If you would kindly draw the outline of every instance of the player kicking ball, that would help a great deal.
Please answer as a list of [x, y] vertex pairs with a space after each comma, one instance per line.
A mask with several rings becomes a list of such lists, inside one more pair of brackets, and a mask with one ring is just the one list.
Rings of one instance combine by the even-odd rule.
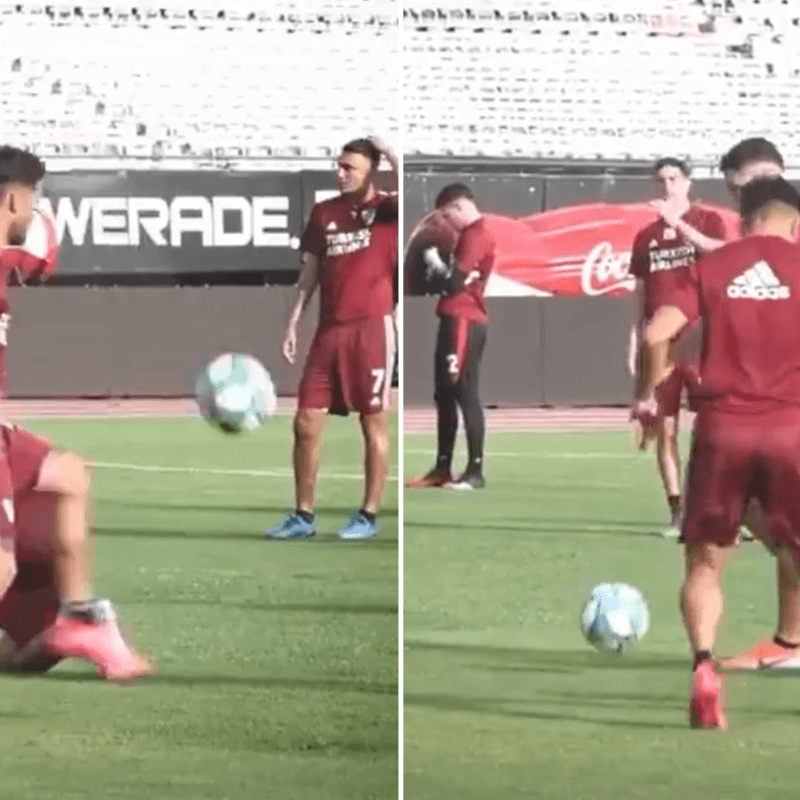
[[765, 525], [775, 543], [788, 549], [797, 575], [800, 558], [800, 246], [796, 243], [800, 222], [800, 195], [785, 179], [755, 179], [741, 189], [740, 209], [745, 237], [703, 257], [667, 297], [647, 328], [648, 383], [640, 405], [655, 413], [655, 387], [670, 375], [670, 343], [687, 324], [703, 319], [704, 338], [698, 408], [690, 458], [681, 541], [685, 544], [685, 579], [681, 591], [681, 610], [694, 661], [689, 717], [694, 728], [726, 728], [727, 720], [720, 698], [720, 684], [712, 658], [723, 605], [721, 578], [735, 547], [740, 520], [748, 503], [754, 498], [763, 510]]
[[[722, 659], [720, 663], [726, 669], [753, 669], [777, 667], [791, 663], [800, 653], [800, 583], [791, 553], [777, 543], [771, 535], [758, 502], [753, 500], [744, 511], [741, 533], [744, 539], [756, 538], [761, 541], [777, 559], [778, 622], [774, 636], [760, 641], [747, 650], [731, 658]], [[721, 158], [720, 167], [730, 194], [738, 202], [742, 188], [755, 178], [780, 177], [784, 169], [784, 159], [774, 143], [762, 137], [752, 137], [739, 142]], [[705, 251], [715, 250], [726, 244], [725, 240], [710, 238], [691, 226], [686, 220], [672, 220], [684, 236]], [[697, 337], [693, 339], [697, 346]]]
[[[640, 353], [639, 344], [647, 324], [678, 277], [693, 266], [700, 252], [696, 244], [687, 239], [679, 228], [681, 224], [689, 224], [704, 237], [724, 240], [725, 226], [720, 214], [691, 202], [691, 172], [687, 163], [677, 158], [665, 157], [655, 163], [652, 174], [663, 198], [654, 204], [662, 214], [660, 218], [639, 231], [632, 246], [630, 273], [637, 278], [636, 301], [637, 318], [634, 328], [634, 346]], [[695, 365], [688, 363], [679, 365], [657, 390], [659, 414], [653, 425], [657, 447], [657, 462], [671, 517], [671, 525], [662, 533], [665, 538], [678, 538], [681, 510], [681, 468], [678, 448], [679, 418], [684, 387], [691, 394], [694, 384]], [[637, 395], [645, 376], [637, 369]]]
[[[51, 663], [67, 657], [84, 658], [95, 665], [100, 675], [115, 679], [129, 679], [149, 671], [149, 664], [127, 645], [118, 628], [110, 601], [91, 597], [86, 514], [90, 488], [89, 465], [75, 453], [56, 450], [48, 442], [20, 428], [0, 424], [0, 445], [7, 461], [11, 484], [3, 497], [3, 507], [17, 508], [17, 499], [24, 494], [34, 506], [50, 494], [54, 506], [46, 525], [32, 529], [24, 513], [12, 545], [17, 552], [17, 575], [0, 602], [0, 626], [5, 632], [2, 642], [3, 663], [28, 664], [31, 652]], [[0, 315], [8, 320], [7, 284], [10, 273], [17, 267], [33, 214], [36, 188], [46, 172], [43, 164], [34, 154], [12, 147], [1, 147], [0, 154]], [[21, 655], [21, 642], [14, 639], [24, 627], [37, 641]], [[0, 344], [0, 380], [5, 381], [5, 326]], [[29, 557], [33, 540], [38, 557]], [[30, 564], [37, 563], [34, 580]], [[4, 397], [5, 385], [0, 390]]]
[[345, 144], [339, 157], [337, 173], [340, 196], [314, 205], [301, 241], [301, 271], [283, 345], [283, 354], [289, 363], [295, 363], [298, 322], [318, 286], [320, 290], [320, 321], [307, 357], [298, 392], [298, 407], [294, 421], [295, 511], [277, 527], [264, 531], [267, 539], [304, 539], [316, 535], [315, 505], [321, 441], [328, 414], [346, 415], [352, 410], [359, 414], [365, 449], [365, 489], [362, 507], [338, 532], [340, 539], [366, 540], [376, 535], [378, 510], [387, 479], [389, 463], [389, 438], [387, 412], [389, 408], [396, 333], [394, 314], [398, 291], [398, 195], [380, 192], [376, 185], [381, 156], [387, 157], [396, 178], [398, 163], [392, 149], [378, 139], [358, 139]]
[[[406, 488], [428, 488], [443, 487], [466, 490], [485, 488], [483, 455], [485, 434], [485, 420], [479, 394], [479, 371], [485, 345], [488, 316], [484, 298], [487, 283], [494, 265], [496, 244], [468, 186], [453, 184], [442, 189], [436, 200], [436, 209], [460, 235], [450, 264], [443, 261], [436, 247], [428, 248], [424, 254], [427, 281], [442, 293], [436, 311], [439, 323], [434, 359], [435, 395], [438, 446], [436, 464], [427, 474], [408, 480]], [[454, 481], [451, 473], [458, 425], [458, 408], [463, 413], [468, 449], [468, 461], [465, 471]]]

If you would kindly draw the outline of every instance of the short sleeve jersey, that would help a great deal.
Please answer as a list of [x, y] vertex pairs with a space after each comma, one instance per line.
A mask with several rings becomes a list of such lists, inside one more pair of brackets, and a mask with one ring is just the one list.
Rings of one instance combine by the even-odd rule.
[[693, 268], [684, 272], [665, 299], [665, 304], [679, 308], [691, 323], [703, 318], [703, 341], [698, 398], [702, 407], [746, 413], [755, 413], [785, 406], [800, 406], [800, 245], [776, 236], [748, 236], [703, 256]]
[[[630, 273], [643, 281], [645, 318], [650, 319], [671, 289], [678, 274], [693, 266], [700, 254], [694, 245], [683, 237], [681, 232], [669, 226], [660, 218], [640, 231], [635, 237], [631, 255]], [[726, 227], [722, 218], [717, 212], [694, 204], [681, 219], [708, 237], [723, 241], [726, 237]]]
[[347, 323], [361, 319], [386, 316], [392, 313], [397, 294], [399, 229], [397, 197], [379, 193], [366, 203], [356, 205], [344, 195], [318, 203], [313, 208], [301, 240], [300, 250], [316, 257], [318, 262], [318, 278], [321, 292], [320, 325]]

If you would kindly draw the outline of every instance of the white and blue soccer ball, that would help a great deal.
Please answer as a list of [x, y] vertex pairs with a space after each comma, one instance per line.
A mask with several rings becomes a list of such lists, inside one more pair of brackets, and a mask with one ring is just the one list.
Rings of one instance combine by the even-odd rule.
[[641, 592], [634, 587], [624, 583], [606, 583], [595, 586], [581, 613], [581, 625], [584, 636], [600, 652], [620, 655], [630, 653], [635, 649], [640, 638], [647, 632], [649, 625], [649, 612], [647, 604]]
[[196, 384], [196, 399], [202, 415], [208, 422], [226, 433], [237, 433], [257, 429], [266, 417], [274, 414], [278, 402], [274, 384], [270, 374], [258, 360], [250, 355], [235, 353], [226, 353], [215, 358], [198, 377]]

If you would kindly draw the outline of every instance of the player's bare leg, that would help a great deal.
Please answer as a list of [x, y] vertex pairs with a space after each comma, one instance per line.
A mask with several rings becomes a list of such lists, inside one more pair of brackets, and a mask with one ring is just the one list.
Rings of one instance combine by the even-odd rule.
[[74, 453], [60, 453], [49, 456], [44, 468], [52, 476], [46, 488], [57, 493], [56, 516], [53, 537], [53, 546], [57, 587], [63, 603], [79, 603], [89, 599], [89, 568], [87, 547], [87, 514], [90, 483], [90, 475], [86, 462]]
[[670, 416], [659, 420], [657, 442], [657, 459], [662, 482], [666, 494], [671, 516], [670, 526], [664, 533], [665, 538], [676, 538], [680, 535], [681, 473], [681, 467], [678, 450], [678, 417]]
[[387, 417], [384, 410], [376, 413], [367, 415], [361, 414], [360, 421], [364, 439], [364, 461], [365, 489], [362, 510], [374, 515], [378, 511], [385, 487], [389, 470], [389, 455], [390, 449]]
[[103, 676], [116, 679], [136, 677], [151, 672], [150, 662], [133, 651], [123, 639], [116, 622], [116, 617], [109, 601], [92, 599], [90, 581], [90, 549], [88, 545], [87, 524], [91, 475], [87, 462], [74, 453], [53, 451], [46, 459], [42, 467], [38, 489], [57, 494], [52, 541], [55, 580], [62, 607], [56, 622], [33, 647], [36, 660], [41, 655], [36, 648], [42, 647], [52, 655], [83, 658], [92, 662]]
[[294, 425], [294, 445], [293, 458], [294, 464], [296, 509], [313, 515], [316, 497], [316, 489], [319, 473], [322, 435], [326, 427], [327, 409], [301, 409], [295, 414]]
[[776, 559], [778, 602], [778, 616], [776, 633], [772, 639], [766, 639], [758, 642], [748, 650], [733, 657], [721, 660], [720, 665], [726, 669], [755, 669], [774, 666], [800, 655], [800, 577], [794, 557], [789, 550], [776, 544], [767, 527], [762, 510], [758, 503], [752, 502], [748, 506], [743, 517], [743, 522], [755, 538], [763, 543]]
[[382, 410], [372, 414], [360, 414], [360, 422], [364, 439], [364, 468], [365, 480], [364, 499], [362, 507], [338, 532], [339, 537], [346, 540], [360, 540], [373, 538], [377, 532], [377, 521], [376, 514], [379, 509], [389, 470], [389, 453], [390, 449], [387, 414]]
[[293, 426], [294, 435], [293, 452], [293, 460], [295, 487], [295, 511], [287, 516], [278, 526], [266, 529], [263, 533], [269, 540], [292, 540], [309, 538], [316, 535], [316, 523], [314, 511], [316, 500], [316, 492], [321, 456], [321, 440], [327, 421], [327, 409], [299, 409], [295, 415]]
[[723, 597], [721, 587], [722, 575], [733, 547], [725, 547], [704, 543], [689, 543], [685, 551], [686, 576], [680, 595], [680, 605], [685, 628], [694, 659], [694, 672], [690, 703], [690, 719], [692, 727], [709, 728], [726, 728], [725, 714], [720, 705], [720, 686], [712, 658], [717, 629], [723, 613]]

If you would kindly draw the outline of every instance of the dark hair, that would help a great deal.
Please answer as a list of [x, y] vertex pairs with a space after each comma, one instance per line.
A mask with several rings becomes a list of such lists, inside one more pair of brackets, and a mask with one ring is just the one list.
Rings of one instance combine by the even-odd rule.
[[655, 163], [653, 169], [653, 175], [656, 175], [662, 169], [665, 167], [674, 167], [680, 169], [684, 176], [688, 178], [691, 174], [691, 169], [687, 162], [679, 158], [669, 156], [658, 159]]
[[373, 169], [377, 169], [381, 160], [381, 154], [377, 147], [367, 138], [358, 138], [350, 141], [343, 146], [342, 152], [355, 153], [367, 157], [370, 161]]
[[435, 203], [436, 209], [440, 209], [447, 205], [458, 200], [463, 199], [474, 200], [474, 196], [469, 188], [463, 184], [457, 183], [448, 185], [441, 190], [437, 196]]
[[721, 158], [719, 167], [722, 172], [733, 171], [738, 171], [747, 163], [763, 161], [774, 163], [784, 170], [784, 161], [777, 147], [767, 139], [760, 137], [755, 137], [740, 141]]
[[742, 187], [740, 195], [740, 215], [747, 226], [755, 215], [770, 203], [779, 203], [784, 204], [794, 209], [800, 214], [800, 195], [793, 185], [784, 179], [780, 177], [776, 178], [760, 178], [752, 181]]
[[33, 188], [45, 175], [45, 165], [37, 156], [28, 151], [7, 145], [0, 147], [0, 187], [10, 183], [19, 183]]

